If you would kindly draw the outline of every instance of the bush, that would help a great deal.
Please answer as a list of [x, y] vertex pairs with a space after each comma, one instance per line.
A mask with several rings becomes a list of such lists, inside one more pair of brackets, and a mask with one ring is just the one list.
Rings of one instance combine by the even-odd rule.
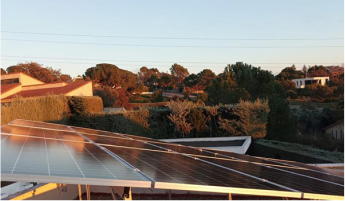
[[104, 108], [105, 107], [118, 107], [122, 106], [124, 107], [128, 107], [129, 98], [126, 94], [126, 93], [122, 88], [118, 89], [114, 89], [108, 86], [103, 86], [105, 87], [98, 87], [94, 89], [93, 94], [94, 96], [98, 96], [102, 98]]
[[205, 103], [207, 103], [208, 99], [208, 93], [206, 92], [202, 93], [201, 93], [197, 95], [197, 100], [201, 100]]
[[296, 99], [297, 97], [297, 93], [296, 92], [292, 90], [288, 90], [286, 93], [287, 97], [290, 97], [292, 99]]
[[10, 122], [15, 119], [24, 119], [38, 121], [55, 121], [60, 120], [69, 115], [70, 109], [69, 111], [68, 102], [66, 96], [60, 95], [51, 95], [33, 99], [25, 99], [21, 97], [16, 97], [12, 102], [1, 104], [1, 125], [6, 124]]
[[[78, 115], [74, 115], [68, 119], [67, 124], [69, 125], [88, 128], [113, 132], [123, 133], [142, 136], [151, 137], [151, 131], [145, 128], [137, 122], [133, 120], [128, 117], [125, 117], [126, 112], [122, 113], [85, 113]], [[130, 113], [132, 112], [127, 112]]]
[[155, 91], [152, 96], [153, 101], [156, 102], [162, 102], [164, 100], [163, 93], [161, 89], [160, 89], [156, 91]]
[[141, 126], [146, 129], [149, 129], [149, 126], [148, 119], [150, 115], [148, 109], [140, 107], [138, 111], [136, 111], [124, 113], [124, 116], [133, 121]]
[[74, 114], [78, 114], [88, 112], [92, 112], [90, 113], [97, 112], [101, 112], [103, 109], [103, 103], [101, 98], [96, 96], [92, 97], [82, 96], [70, 96], [72, 97], [68, 97], [68, 103], [70, 107], [71, 112]]
[[200, 108], [194, 108], [196, 109], [192, 109], [190, 115], [189, 113], [189, 118], [188, 118], [191, 124], [191, 125], [195, 131], [196, 134], [195, 137], [199, 137], [197, 135], [201, 133], [206, 131], [207, 129], [207, 124], [208, 120], [204, 114], [203, 115], [203, 110]]
[[238, 117], [232, 120], [220, 118], [219, 120], [220, 128], [228, 132], [232, 135], [244, 135], [251, 136], [254, 138], [264, 138], [267, 133], [267, 129], [266, 129], [268, 114], [270, 110], [268, 104], [268, 100], [262, 100], [258, 99], [253, 102], [240, 100], [240, 103], [236, 105], [233, 109], [232, 113]]

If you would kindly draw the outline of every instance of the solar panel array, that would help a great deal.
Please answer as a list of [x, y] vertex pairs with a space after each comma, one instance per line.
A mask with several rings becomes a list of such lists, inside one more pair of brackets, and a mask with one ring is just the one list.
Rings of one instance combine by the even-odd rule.
[[164, 142], [148, 138], [77, 127], [23, 120], [14, 120], [9, 124], [1, 127], [1, 168], [2, 180], [13, 181], [53, 182], [60, 183], [135, 187], [146, 188], [185, 190], [273, 196], [320, 199], [343, 199], [344, 193], [344, 181], [343, 174], [290, 161], [276, 160], [238, 154], [230, 152], [197, 148]]

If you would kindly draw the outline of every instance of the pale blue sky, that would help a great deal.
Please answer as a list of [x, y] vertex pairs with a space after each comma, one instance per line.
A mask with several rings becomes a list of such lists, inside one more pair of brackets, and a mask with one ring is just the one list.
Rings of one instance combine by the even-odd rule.
[[[97, 35], [167, 37], [202, 38], [246, 38], [250, 39], [261, 38], [267, 39], [290, 38], [344, 38], [344, 0], [338, 0], [161, 0], [101, 0], [97, 1], [75, 0], [61, 0], [57, 1], [45, 0], [1, 0], [1, 31], [36, 32]], [[167, 71], [173, 62], [178, 62], [188, 68], [191, 73], [196, 73], [208, 67], [217, 73], [222, 72], [226, 64], [241, 61], [270, 70], [275, 74], [289, 64], [253, 64], [257, 63], [305, 63], [309, 65], [321, 63], [328, 63], [338, 65], [344, 62], [344, 48], [264, 48], [198, 48], [114, 46], [64, 44], [44, 43], [2, 40], [6, 39], [17, 39], [74, 42], [153, 45], [210, 46], [258, 47], [317, 46], [343, 46], [344, 40], [300, 41], [251, 41], [172, 40], [136, 39], [41, 35], [20, 34], [1, 32], [1, 52], [2, 56], [22, 56], [20, 57], [2, 57], [1, 65], [2, 69], [23, 61], [37, 61], [45, 66], [50, 66], [61, 69], [63, 73], [67, 73], [73, 76], [84, 73], [87, 68], [101, 62], [113, 63], [124, 69], [138, 71], [140, 67], [144, 65], [157, 68], [161, 71]], [[126, 62], [129, 61], [161, 61], [167, 63], [143, 62]], [[70, 58], [86, 60], [48, 59], [46, 58]], [[215, 64], [199, 63], [182, 63], [187, 62], [216, 62]], [[296, 64], [297, 68], [301, 68], [304, 64]], [[126, 60], [124, 61], [109, 61], [111, 60]]]

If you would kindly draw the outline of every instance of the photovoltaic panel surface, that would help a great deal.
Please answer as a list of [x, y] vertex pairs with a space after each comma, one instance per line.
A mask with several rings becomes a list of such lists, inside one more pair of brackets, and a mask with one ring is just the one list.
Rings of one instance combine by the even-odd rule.
[[[26, 139], [22, 146], [17, 144], [15, 149], [10, 151], [12, 155], [18, 154], [18, 149], [24, 150], [25, 144], [29, 143], [25, 150], [35, 150], [26, 156], [33, 156], [33, 152], [38, 150], [42, 151], [43, 141], [45, 145], [47, 158], [61, 158], [61, 154], [51, 155], [53, 146], [60, 153], [71, 153], [75, 165], [69, 161], [67, 167], [71, 168], [69, 177], [79, 178], [80, 174], [84, 177], [93, 178], [93, 171], [103, 170], [95, 180], [99, 179], [111, 181], [124, 181], [125, 179], [120, 177], [115, 179], [107, 176], [114, 171], [111, 167], [120, 165], [130, 172], [116, 172], [123, 175], [132, 174], [130, 178], [126, 177], [128, 181], [141, 181], [150, 180], [155, 188], [220, 192], [260, 195], [270, 195], [292, 197], [298, 197], [305, 196], [309, 198], [325, 198], [339, 198], [328, 195], [343, 196], [343, 177], [330, 174], [326, 171], [317, 171], [313, 168], [293, 162], [289, 163], [227, 152], [223, 151], [202, 149], [163, 142], [149, 138], [69, 126], [22, 120], [16, 120], [1, 128], [1, 133], [2, 144], [10, 145], [17, 138]], [[17, 157], [22, 166], [32, 163], [31, 159], [25, 160], [21, 157]], [[11, 170], [12, 175], [17, 167], [9, 162], [7, 171]], [[46, 169], [46, 162], [37, 160], [41, 168]], [[30, 166], [25, 170], [30, 172], [26, 174], [37, 174]], [[53, 176], [61, 176], [58, 171], [54, 169]], [[79, 167], [79, 177], [75, 167], [76, 163]], [[18, 169], [16, 173], [24, 172], [24, 169]], [[116, 161], [116, 165], [108, 163]], [[41, 153], [40, 158], [45, 155]], [[138, 177], [143, 180], [134, 179]], [[36, 144], [36, 149], [32, 148]]]
[[[246, 174], [282, 185], [292, 189], [297, 189], [303, 192], [308, 191], [312, 193], [332, 194], [343, 193], [343, 179], [330, 175], [326, 175], [314, 172], [304, 171], [305, 175], [301, 170], [273, 167], [248, 162], [232, 160], [232, 161], [220, 159], [221, 158], [202, 158], [202, 159]], [[131, 142], [134, 140], [128, 140], [122, 139], [120, 140], [112, 138], [108, 136], [99, 137], [95, 140], [98, 143], [128, 147], [132, 146], [148, 150], [162, 150], [170, 149], [181, 153], [205, 155], [209, 156], [209, 152], [204, 152], [197, 149], [181, 146], [173, 146], [162, 144], [154, 147], [151, 143], [146, 143], [139, 141]], [[153, 152], [149, 153], [148, 151], [140, 150], [136, 150], [135, 152], [151, 156], [145, 159], [145, 162], [149, 161], [150, 164], [154, 163], [156, 158], [160, 158], [159, 162], [163, 162], [163, 164], [169, 164], [171, 160], [166, 160], [175, 157], [180, 157], [186, 160], [186, 158], [176, 154], [168, 153], [170, 156], [161, 157], [167, 153]], [[217, 178], [218, 181], [222, 181], [222, 183], [226, 183], [223, 178]], [[174, 167], [174, 165], [172, 164], [167, 167]], [[176, 169], [182, 169], [177, 167], [182, 165], [177, 165]], [[141, 155], [135, 157], [140, 159]], [[120, 152], [117, 148], [116, 153]], [[108, 149], [113, 150], [113, 147]], [[173, 161], [178, 161], [174, 158]], [[193, 166], [193, 169], [198, 168]], [[126, 158], [127, 161], [131, 160]], [[199, 165], [202, 162], [198, 162]], [[153, 179], [157, 181], [157, 178]], [[188, 183], [186, 180], [184, 183]], [[210, 184], [210, 181], [206, 182]]]
[[[47, 135], [53, 130], [33, 129], [25, 127], [17, 128], [23, 134], [26, 129], [26, 135], [14, 135], [2, 132], [4, 131], [8, 132], [10, 130], [9, 126], [3, 126], [1, 130], [2, 134], [1, 149], [1, 173], [3, 179], [10, 178], [24, 179], [28, 175], [35, 175], [38, 179], [58, 181], [60, 177], [66, 177], [71, 181], [89, 184], [91, 183], [98, 184], [109, 184], [116, 185], [128, 183], [132, 184], [136, 183], [140, 186], [150, 187], [151, 183], [134, 172], [119, 161], [115, 159], [93, 144], [88, 142], [81, 141], [77, 142], [65, 141], [62, 137], [69, 134], [69, 139], [78, 138], [78, 134], [55, 133], [55, 139], [46, 139]], [[47, 133], [45, 135], [40, 132]]]

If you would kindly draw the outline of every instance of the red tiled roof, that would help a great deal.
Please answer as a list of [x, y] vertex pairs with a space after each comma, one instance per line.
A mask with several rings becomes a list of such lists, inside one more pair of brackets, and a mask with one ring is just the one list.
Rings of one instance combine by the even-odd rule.
[[332, 124], [327, 126], [328, 127], [322, 128], [325, 130], [338, 125], [344, 125], [344, 119], [340, 120], [338, 120], [338, 121]]
[[10, 99], [17, 95], [25, 98], [28, 97], [33, 97], [44, 96], [48, 94], [60, 95], [61, 94], [66, 94], [86, 84], [91, 82], [92, 81], [88, 81], [84, 82], [74, 82], [67, 85], [63, 87], [49, 88], [40, 89], [34, 90], [22, 91], [10, 96], [4, 99]]
[[1, 85], [1, 94], [2, 94], [9, 90], [13, 88], [16, 88], [14, 87], [21, 85], [18, 83], [11, 83], [13, 84], [9, 84]]
[[68, 84], [66, 83], [68, 82], [60, 81], [59, 82], [55, 82], [42, 84], [28, 85], [23, 87], [30, 87], [37, 86], [48, 85], [62, 83]]
[[325, 68], [328, 68], [326, 69], [332, 72], [343, 72], [344, 70], [344, 68], [339, 66], [329, 66]]

